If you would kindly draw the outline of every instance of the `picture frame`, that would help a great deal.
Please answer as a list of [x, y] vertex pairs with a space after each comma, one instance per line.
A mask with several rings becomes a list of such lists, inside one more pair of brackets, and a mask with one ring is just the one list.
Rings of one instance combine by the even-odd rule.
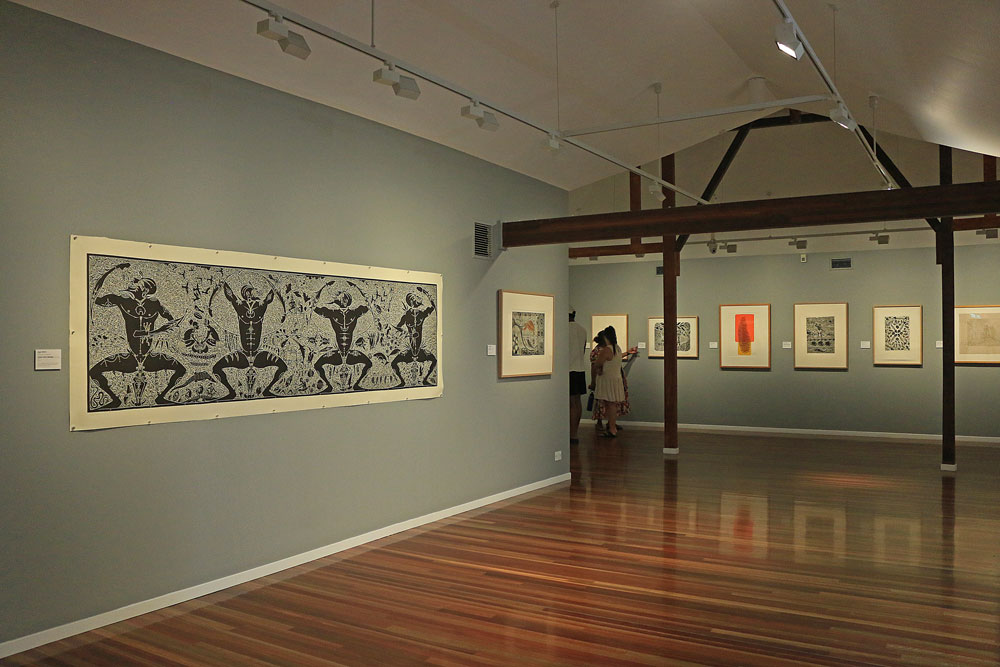
[[[699, 339], [698, 316], [678, 316], [677, 321], [678, 332], [677, 345], [677, 358], [692, 358], [697, 359], [699, 355]], [[664, 317], [649, 317], [648, 322], [647, 340], [648, 350], [647, 354], [648, 358], [664, 358], [663, 326]], [[686, 332], [681, 331], [686, 328]]]
[[883, 305], [873, 307], [873, 335], [872, 342], [873, 364], [877, 366], [922, 366], [923, 358], [922, 305]]
[[721, 304], [719, 308], [720, 335], [719, 344], [720, 369], [770, 369], [771, 357], [771, 325], [770, 304]]
[[554, 295], [500, 289], [498, 293], [498, 377], [506, 378], [552, 375], [554, 366]]
[[831, 370], [846, 370], [848, 366], [848, 305], [845, 301], [831, 303], [794, 303], [794, 367], [798, 370], [816, 369]]
[[[614, 326], [618, 340], [618, 344], [623, 351], [629, 349], [628, 326], [628, 314], [592, 314], [591, 319], [591, 334], [592, 338], [608, 326]], [[591, 350], [595, 345], [591, 340]]]
[[966, 305], [955, 307], [954, 321], [955, 325], [955, 364], [1000, 364], [1000, 305]]

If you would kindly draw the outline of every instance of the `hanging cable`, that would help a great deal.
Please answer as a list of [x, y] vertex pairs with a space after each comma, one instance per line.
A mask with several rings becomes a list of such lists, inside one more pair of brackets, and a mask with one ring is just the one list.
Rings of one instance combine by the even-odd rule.
[[560, 4], [559, 0], [553, 0], [549, 6], [553, 9], [554, 15], [555, 61], [556, 96], [557, 116], [557, 130], [561, 133], [561, 110], [560, 87], [560, 72], [559, 49], [559, 30], [558, 9]]
[[371, 0], [370, 4], [371, 14], [370, 22], [371, 34], [371, 42], [370, 46], [375, 49], [375, 0]]

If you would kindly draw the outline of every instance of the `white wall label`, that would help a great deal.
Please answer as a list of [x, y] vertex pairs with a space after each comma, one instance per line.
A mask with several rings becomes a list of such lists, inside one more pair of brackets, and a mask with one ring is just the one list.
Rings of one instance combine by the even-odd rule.
[[866, 341], [862, 340], [864, 341], [860, 341], [860, 349], [871, 349], [871, 341]]
[[935, 341], [935, 347], [940, 349], [943, 348], [943, 341], [938, 340], [940, 341]]
[[709, 348], [712, 349], [718, 349], [718, 342], [714, 341], [710, 341], [712, 342], [709, 342]]
[[61, 349], [35, 349], [34, 354], [34, 367], [36, 371], [51, 370], [61, 370]]
[[792, 342], [790, 341], [782, 341], [781, 346], [782, 344], [782, 349], [792, 349]]
[[646, 342], [638, 342], [637, 346], [639, 350], [640, 349], [646, 349]]
[[496, 356], [496, 345], [492, 344], [488, 344], [487, 347], [487, 356]]

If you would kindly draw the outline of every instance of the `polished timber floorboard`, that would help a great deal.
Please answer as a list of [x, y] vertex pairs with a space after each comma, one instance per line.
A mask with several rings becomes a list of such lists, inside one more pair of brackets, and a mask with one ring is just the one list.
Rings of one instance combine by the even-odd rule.
[[700, 434], [682, 434], [680, 457], [663, 457], [661, 432], [629, 429], [615, 440], [596, 439], [583, 427], [583, 443], [570, 449], [572, 480], [217, 593], [8, 658], [10, 664], [87, 665], [237, 665], [241, 664], [448, 665], [997, 665], [1000, 660], [1000, 448], [960, 447], [957, 475], [940, 474], [935, 445]]

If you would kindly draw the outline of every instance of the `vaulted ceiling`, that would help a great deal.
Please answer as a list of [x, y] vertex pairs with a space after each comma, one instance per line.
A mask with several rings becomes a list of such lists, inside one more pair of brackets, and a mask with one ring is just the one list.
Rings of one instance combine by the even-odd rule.
[[[554, 10], [548, 0], [374, 0], [374, 43], [380, 50], [477, 94], [487, 105], [491, 102], [542, 125], [563, 130], [653, 119], [658, 101], [651, 84], [660, 83], [659, 114], [667, 116], [749, 103], [748, 79], [763, 76], [775, 100], [828, 92], [807, 59], [797, 62], [777, 51], [771, 35], [781, 17], [772, 0], [562, 0]], [[390, 89], [372, 83], [371, 73], [381, 62], [302, 28], [313, 53], [305, 61], [283, 54], [274, 42], [255, 35], [255, 24], [266, 12], [240, 0], [18, 0], [21, 4], [432, 140], [566, 189], [574, 189], [621, 171], [620, 167], [569, 146], [554, 154], [542, 148], [547, 136], [501, 115], [499, 131], [485, 132], [458, 112], [469, 101], [423, 80], [417, 101], [395, 97]], [[787, 5], [860, 123], [902, 136], [992, 155], [1000, 154], [1000, 3], [993, 0], [787, 0]], [[755, 111], [589, 135], [580, 138], [634, 166], [692, 146], [772, 111]], [[368, 44], [372, 36], [372, 0], [282, 0], [276, 4]], [[828, 113], [831, 103], [799, 105], [805, 112]], [[880, 97], [875, 117], [868, 103], [870, 94]]]

